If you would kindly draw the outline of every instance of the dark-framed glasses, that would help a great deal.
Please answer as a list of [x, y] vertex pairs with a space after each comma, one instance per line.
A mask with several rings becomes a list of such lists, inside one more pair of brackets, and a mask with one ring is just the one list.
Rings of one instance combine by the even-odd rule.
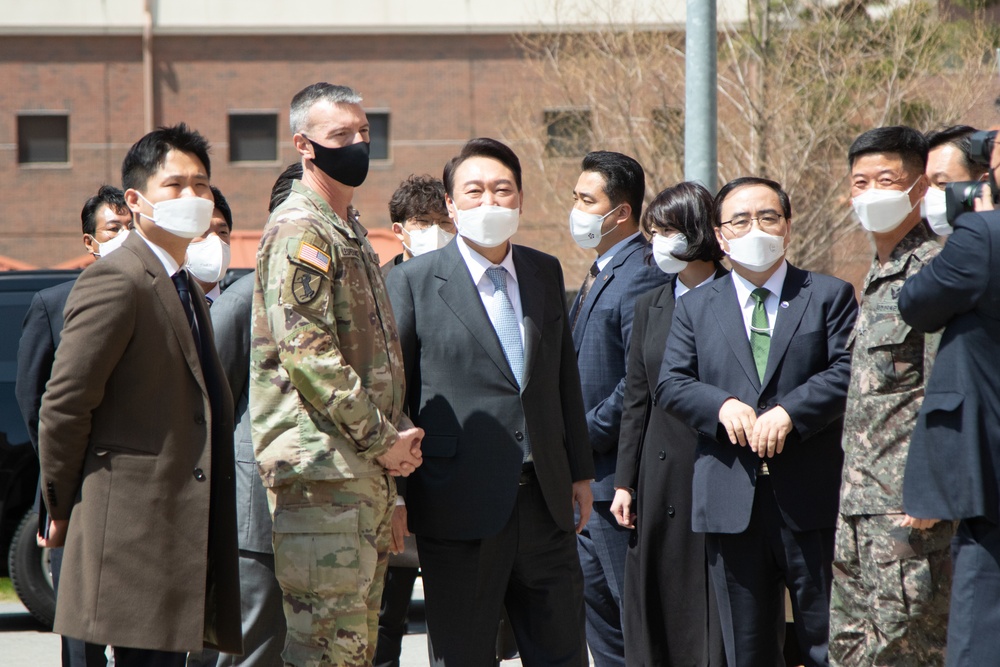
[[767, 232], [774, 231], [780, 229], [784, 216], [780, 214], [770, 212], [755, 216], [738, 216], [728, 221], [721, 222], [721, 225], [728, 225], [737, 235], [742, 235], [748, 232], [751, 228], [754, 221], [756, 221], [761, 230]]

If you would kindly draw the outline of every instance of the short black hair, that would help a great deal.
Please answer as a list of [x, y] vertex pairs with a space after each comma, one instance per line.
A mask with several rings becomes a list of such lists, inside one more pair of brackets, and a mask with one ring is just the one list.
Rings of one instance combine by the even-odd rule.
[[209, 143], [198, 131], [189, 129], [184, 122], [171, 127], [160, 127], [144, 136], [130, 148], [122, 164], [122, 186], [124, 190], [132, 189], [141, 190], [145, 188], [149, 179], [163, 164], [170, 150], [176, 150], [193, 155], [201, 161], [205, 168], [207, 177], [212, 176], [209, 155]]
[[118, 214], [132, 216], [125, 199], [123, 191], [114, 186], [105, 184], [100, 187], [97, 193], [86, 201], [81, 212], [82, 232], [92, 236], [96, 233], [97, 225], [96, 215], [102, 206], [107, 205]]
[[725, 184], [719, 191], [714, 199], [715, 219], [715, 225], [720, 227], [722, 222], [721, 218], [722, 204], [731, 193], [739, 188], [758, 185], [767, 187], [773, 190], [778, 196], [784, 217], [787, 221], [791, 219], [792, 213], [790, 198], [778, 182], [760, 177], [747, 176], [734, 179]]
[[448, 215], [445, 199], [445, 189], [441, 180], [425, 174], [421, 176], [411, 175], [402, 181], [394, 193], [389, 203], [390, 220], [394, 223], [403, 223], [407, 220], [431, 212], [436, 212], [443, 216]]
[[638, 223], [641, 218], [643, 201], [645, 193], [645, 178], [643, 168], [635, 159], [621, 153], [606, 151], [594, 151], [587, 154], [583, 159], [581, 166], [583, 172], [594, 172], [600, 174], [604, 181], [604, 191], [613, 206], [618, 206], [627, 202], [631, 206], [632, 219]]
[[923, 174], [926, 169], [928, 150], [928, 142], [920, 132], [908, 126], [888, 126], [869, 130], [857, 137], [850, 147], [848, 155], [849, 168], [852, 168], [859, 157], [869, 154], [885, 154], [889, 153], [899, 155], [907, 169], [917, 174]]
[[653, 227], [675, 230], [683, 234], [688, 243], [687, 251], [677, 257], [685, 261], [709, 261], [716, 262], [722, 259], [724, 254], [714, 232], [714, 222], [715, 218], [713, 197], [705, 187], [696, 182], [686, 181], [667, 188], [659, 193], [646, 208], [641, 219], [641, 226], [646, 235], [651, 235]]
[[288, 165], [285, 169], [278, 177], [272, 187], [268, 209], [270, 214], [282, 203], [286, 200], [291, 192], [293, 181], [302, 179], [303, 169], [301, 162], [295, 162]]
[[454, 189], [454, 173], [463, 162], [471, 158], [478, 157], [490, 158], [499, 162], [509, 169], [513, 174], [518, 192], [522, 192], [522, 180], [520, 163], [515, 153], [507, 146], [501, 142], [491, 138], [480, 137], [468, 141], [463, 147], [460, 153], [449, 161], [444, 167], [442, 180], [447, 193], [453, 199]]
[[971, 157], [971, 135], [978, 130], [974, 127], [966, 125], [954, 125], [938, 131], [929, 131], [925, 135], [928, 145], [928, 152], [946, 144], [952, 145], [959, 149], [962, 155], [962, 163], [965, 169], [975, 178], [979, 178], [988, 171], [988, 166], [975, 162]]
[[233, 218], [231, 208], [222, 192], [215, 186], [211, 184], [210, 189], [213, 195], [215, 203], [215, 209], [219, 210], [222, 214], [229, 230], [232, 231], [233, 225]]

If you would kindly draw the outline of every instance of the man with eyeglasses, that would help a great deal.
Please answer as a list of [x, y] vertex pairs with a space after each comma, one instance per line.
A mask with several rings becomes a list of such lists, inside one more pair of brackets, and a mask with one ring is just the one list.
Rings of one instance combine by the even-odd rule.
[[711, 574], [718, 601], [729, 667], [776, 667], [783, 665], [784, 589], [790, 590], [797, 638], [805, 666], [827, 665], [828, 606], [842, 455], [840, 440], [851, 363], [846, 345], [858, 311], [852, 286], [842, 280], [792, 267], [783, 257], [790, 240], [791, 208], [789, 197], [774, 180], [743, 176], [725, 185], [716, 196], [716, 236], [733, 264], [732, 278], [698, 287], [678, 303], [666, 347], [654, 404], [674, 413], [700, 433], [693, 482], [692, 529], [705, 533]]
[[925, 173], [929, 146], [922, 133], [905, 126], [875, 128], [860, 135], [849, 149], [852, 203], [861, 225], [871, 233], [876, 253], [862, 289], [860, 314], [850, 340], [852, 366], [843, 440], [845, 459], [835, 551], [830, 644], [831, 664], [840, 666], [869, 665], [944, 665], [951, 572], [949, 549], [954, 523], [909, 517], [903, 510], [902, 481], [910, 443], [941, 334], [923, 333], [902, 321], [897, 301], [903, 284], [941, 251], [941, 245], [921, 219], [920, 203], [929, 185]]

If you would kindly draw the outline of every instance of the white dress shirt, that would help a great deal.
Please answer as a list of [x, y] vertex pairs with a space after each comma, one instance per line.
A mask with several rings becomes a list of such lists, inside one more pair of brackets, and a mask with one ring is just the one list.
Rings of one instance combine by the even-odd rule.
[[715, 279], [715, 270], [705, 281], [695, 286], [695, 288], [689, 288], [681, 281], [679, 277], [674, 281], [674, 297], [675, 301], [692, 289], [696, 289], [711, 282]]
[[636, 232], [617, 243], [597, 258], [596, 262], [598, 267], [598, 271], [602, 271], [611, 262], [615, 254], [621, 250], [624, 246], [641, 233], [642, 232]]
[[[762, 287], [768, 289], [770, 293], [764, 302], [765, 309], [772, 335], [779, 312], [779, 307], [786, 308], [788, 302], [780, 302], [780, 297], [787, 271], [787, 261], [782, 258], [780, 267], [775, 271]], [[736, 290], [738, 302], [741, 307], [747, 337], [749, 341], [752, 315], [756, 303], [750, 294], [757, 287], [739, 275], [736, 271], [732, 271], [731, 275]]]
[[137, 224], [134, 229], [138, 234], [149, 247], [153, 253], [159, 260], [164, 267], [168, 276], [173, 276], [181, 267], [167, 251], [144, 236]]
[[508, 290], [508, 296], [518, 322], [522, 345], [524, 345], [524, 323], [516, 271], [513, 264], [510, 246], [504, 260], [498, 265], [494, 264], [467, 245], [463, 237], [458, 234], [456, 241], [459, 251], [465, 262], [473, 281], [477, 288], [483, 304], [495, 330], [498, 324], [493, 320], [494, 310], [492, 306], [495, 290], [492, 280], [486, 274], [487, 269], [497, 266], [505, 268], [508, 273], [507, 282]]

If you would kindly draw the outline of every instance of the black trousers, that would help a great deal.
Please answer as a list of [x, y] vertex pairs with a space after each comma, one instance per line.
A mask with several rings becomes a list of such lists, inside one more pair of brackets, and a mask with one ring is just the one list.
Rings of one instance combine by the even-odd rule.
[[163, 651], [122, 647], [114, 647], [115, 667], [184, 667], [186, 662], [187, 654]]
[[399, 667], [402, 639], [406, 632], [407, 616], [418, 568], [414, 567], [391, 567], [387, 568], [386, 581], [381, 602], [378, 636], [374, 661], [374, 667]]
[[998, 642], [1000, 635], [1000, 545], [1000, 527], [986, 519], [977, 518], [962, 520], [952, 541], [953, 576], [946, 656], [947, 667], [979, 667], [1000, 665]]
[[706, 533], [710, 573], [718, 601], [723, 635], [729, 667], [784, 667], [783, 649], [785, 629], [784, 591], [787, 586], [791, 596], [796, 634], [805, 665], [809, 667], [826, 667], [828, 663], [829, 610], [835, 534], [835, 528], [793, 532], [785, 523], [775, 500], [768, 475], [758, 479], [749, 527], [742, 533], [734, 534]]
[[519, 487], [517, 503], [507, 524], [498, 534], [478, 540], [452, 540], [417, 536], [424, 587], [428, 634], [433, 646], [432, 664], [448, 667], [491, 667], [495, 665], [496, 637], [502, 608], [506, 606], [523, 665], [527, 667], [585, 667], [588, 663], [585, 640], [582, 573], [577, 553], [575, 533], [561, 530], [552, 519], [536, 480]]

